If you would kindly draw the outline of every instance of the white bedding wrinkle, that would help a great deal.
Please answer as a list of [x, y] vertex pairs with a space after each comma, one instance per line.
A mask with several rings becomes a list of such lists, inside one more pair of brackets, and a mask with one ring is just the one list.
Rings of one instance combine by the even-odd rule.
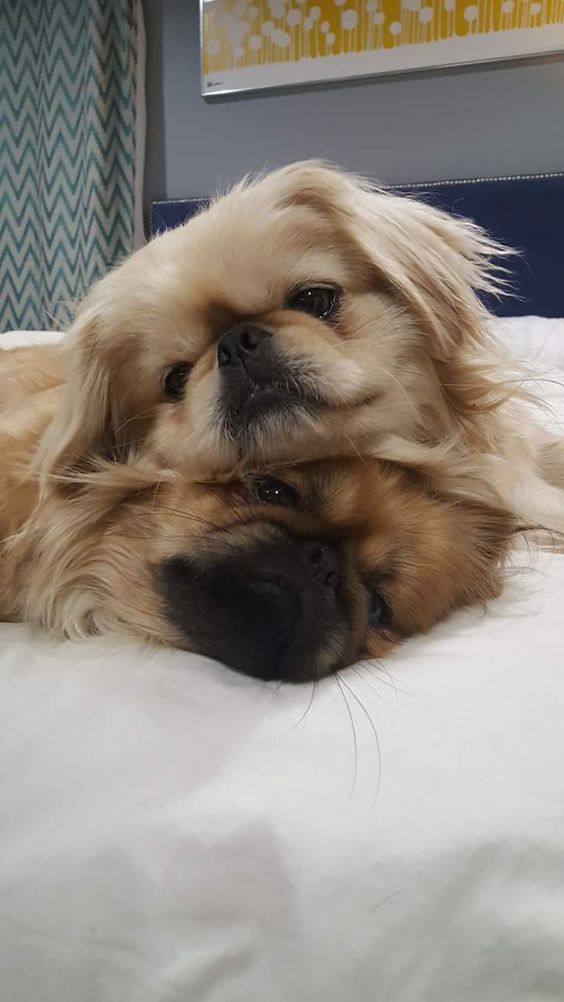
[[0, 348], [8, 349], [30, 345], [52, 343], [56, 343], [64, 337], [64, 334], [54, 331], [8, 331], [0, 334]]
[[[56, 644], [18, 625], [0, 624], [0, 962], [2, 1002], [345, 1002], [562, 1002], [564, 995], [564, 630], [564, 555], [540, 554], [531, 569], [513, 575], [504, 597], [485, 614], [463, 611], [429, 634], [408, 643], [384, 663], [349, 670], [312, 688], [263, 685], [195, 655], [115, 643]], [[564, 322], [560, 322], [540, 363], [564, 374]], [[544, 324], [514, 324], [520, 353], [535, 350]]]

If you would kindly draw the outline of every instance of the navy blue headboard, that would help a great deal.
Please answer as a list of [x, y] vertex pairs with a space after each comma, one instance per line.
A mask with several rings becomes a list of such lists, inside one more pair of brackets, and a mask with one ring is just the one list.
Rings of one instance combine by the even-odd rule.
[[[500, 241], [520, 251], [521, 256], [511, 261], [516, 297], [487, 303], [498, 316], [535, 315], [549, 317], [564, 317], [564, 173], [558, 173], [500, 178], [461, 180], [396, 186], [395, 190], [413, 193], [451, 212], [473, 219]], [[151, 207], [151, 235], [184, 223], [207, 203], [207, 199], [178, 199], [154, 202]]]

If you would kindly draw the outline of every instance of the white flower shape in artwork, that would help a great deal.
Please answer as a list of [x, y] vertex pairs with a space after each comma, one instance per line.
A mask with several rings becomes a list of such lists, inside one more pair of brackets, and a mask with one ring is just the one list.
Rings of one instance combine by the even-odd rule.
[[532, 15], [536, 15], [540, 13], [542, 9], [542, 4], [538, 2], [533, 2], [530, 7], [530, 12]]
[[379, 11], [374, 14], [372, 19], [373, 23], [379, 26], [383, 25], [385, 22], [385, 14], [383, 11]]
[[207, 45], [207, 51], [210, 56], [216, 56], [220, 51], [221, 46], [217, 39], [210, 39]]
[[346, 2], [346, 0], [334, 0], [336, 6], [344, 6], [344, 5]]
[[280, 29], [276, 29], [272, 34], [271, 38], [274, 44], [279, 47], [285, 48], [289, 46], [291, 41], [290, 35], [286, 32]]
[[310, 31], [313, 27], [314, 23], [310, 17], [306, 17], [304, 20], [304, 30], [306, 31]]
[[508, 14], [512, 13], [514, 9], [514, 4], [513, 0], [505, 0], [502, 4], [502, 12]]
[[285, 4], [284, 0], [268, 0], [268, 7], [272, 16], [278, 18], [284, 16], [285, 10]]
[[264, 36], [269, 37], [271, 36], [274, 29], [273, 21], [267, 20], [262, 24], [261, 31]]
[[414, 12], [419, 10], [421, 6], [421, 0], [401, 0], [401, 5], [402, 9], [408, 10]]
[[370, 13], [371, 13], [377, 10], [378, 6], [378, 4], [377, 0], [367, 0], [366, 5], [366, 10]]
[[448, 11], [454, 11], [455, 7], [455, 0], [444, 0], [444, 4], [443, 5], [445, 10]]
[[229, 38], [232, 45], [239, 45], [241, 42], [244, 36], [249, 30], [249, 26], [243, 22], [233, 20], [228, 31]]
[[321, 14], [321, 10], [319, 6], [313, 6], [309, 11], [309, 16], [312, 21], [316, 21], [320, 18]]
[[323, 21], [320, 26], [320, 29], [321, 33], [326, 34], [329, 32], [330, 27], [330, 23], [327, 21]]
[[330, 32], [324, 37], [326, 37], [326, 41], [328, 46], [332, 46], [336, 39], [335, 33]]
[[477, 20], [479, 12], [477, 5], [470, 5], [465, 8], [463, 14], [465, 20], [469, 23], [471, 23]]
[[258, 35], [252, 35], [249, 39], [249, 48], [253, 51], [257, 51], [261, 48], [263, 43], [263, 39]]
[[301, 21], [302, 15], [300, 11], [294, 8], [295, 9], [290, 10], [288, 14], [286, 19], [287, 23], [290, 27], [294, 27], [298, 25]]
[[401, 31], [401, 22], [397, 21], [393, 21], [389, 27], [390, 34], [394, 35], [399, 35]]
[[429, 23], [433, 20], [433, 7], [427, 6], [421, 9], [419, 13], [419, 21], [424, 24]]
[[356, 10], [352, 9], [348, 9], [342, 13], [341, 18], [341, 23], [343, 28], [348, 30], [352, 30], [357, 26], [358, 20], [358, 14]]

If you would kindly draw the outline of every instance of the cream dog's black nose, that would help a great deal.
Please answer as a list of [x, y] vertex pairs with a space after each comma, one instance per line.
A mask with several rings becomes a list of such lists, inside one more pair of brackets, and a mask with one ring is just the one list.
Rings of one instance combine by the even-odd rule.
[[217, 353], [218, 367], [232, 366], [246, 363], [252, 357], [257, 360], [270, 341], [270, 335], [262, 329], [253, 325], [243, 324], [227, 332], [219, 341]]

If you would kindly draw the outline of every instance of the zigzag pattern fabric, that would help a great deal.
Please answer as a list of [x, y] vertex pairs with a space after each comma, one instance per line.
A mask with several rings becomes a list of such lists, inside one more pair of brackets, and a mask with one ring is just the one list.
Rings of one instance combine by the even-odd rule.
[[93, 282], [133, 249], [134, 207], [138, 9], [135, 0], [0, 0], [0, 329], [61, 329], [68, 325], [77, 302]]

